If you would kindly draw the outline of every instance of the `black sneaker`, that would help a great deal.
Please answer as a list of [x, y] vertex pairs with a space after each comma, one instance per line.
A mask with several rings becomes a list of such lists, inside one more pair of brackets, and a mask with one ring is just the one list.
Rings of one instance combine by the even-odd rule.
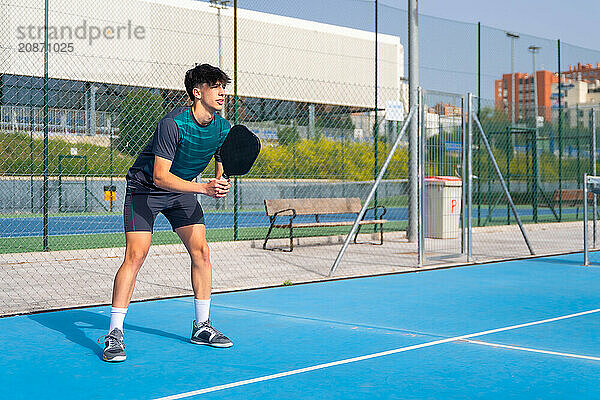
[[212, 326], [210, 320], [207, 320], [206, 322], [198, 324], [195, 320], [193, 323], [193, 328], [192, 335], [190, 341], [195, 344], [207, 345], [209, 346], [223, 348], [231, 347], [233, 345], [232, 341]]
[[109, 334], [104, 337], [105, 347], [103, 351], [102, 358], [104, 361], [111, 362], [121, 362], [126, 360], [126, 356], [124, 348], [123, 334], [121, 330], [115, 327]]

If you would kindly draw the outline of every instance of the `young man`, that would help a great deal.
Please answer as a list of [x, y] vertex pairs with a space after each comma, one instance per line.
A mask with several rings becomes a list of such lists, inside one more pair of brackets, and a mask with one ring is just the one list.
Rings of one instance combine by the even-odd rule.
[[[228, 181], [219, 179], [223, 173], [219, 150], [230, 129], [230, 123], [215, 113], [223, 108], [224, 100], [224, 89], [230, 78], [218, 68], [203, 63], [188, 71], [185, 76], [186, 91], [193, 102], [191, 106], [177, 108], [166, 115], [158, 124], [153, 137], [140, 154], [126, 176], [127, 186], [124, 207], [124, 222], [126, 241], [125, 258], [115, 277], [113, 291], [109, 333], [105, 337], [103, 360], [110, 362], [124, 361], [126, 357], [123, 341], [123, 323], [134, 288], [136, 277], [149, 250], [154, 221], [158, 213], [162, 212], [182, 241], [191, 257], [191, 279], [193, 287], [196, 319], [193, 323], [191, 342], [216, 347], [230, 347], [234, 343], [212, 326], [209, 317], [210, 298], [212, 285], [212, 274], [202, 208], [194, 195], [198, 193], [216, 198], [224, 197], [231, 187]], [[199, 183], [193, 181], [207, 166], [214, 154], [215, 161], [215, 178], [206, 183]]]

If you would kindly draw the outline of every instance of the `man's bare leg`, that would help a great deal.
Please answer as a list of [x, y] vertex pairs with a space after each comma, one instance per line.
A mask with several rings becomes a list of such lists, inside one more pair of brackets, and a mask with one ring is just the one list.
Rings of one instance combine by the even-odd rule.
[[191, 256], [191, 278], [194, 295], [194, 302], [196, 318], [193, 327], [191, 342], [195, 344], [201, 344], [216, 347], [230, 347], [234, 344], [228, 338], [212, 326], [209, 319], [210, 297], [212, 289], [212, 270], [208, 244], [206, 240], [206, 230], [204, 225], [200, 224], [195, 224], [177, 228], [176, 231]]
[[110, 362], [118, 362], [125, 361], [126, 357], [123, 341], [123, 325], [129, 303], [131, 299], [134, 288], [137, 275], [147, 255], [151, 241], [151, 232], [126, 232], [126, 243], [125, 258], [114, 279], [111, 313], [109, 332], [105, 337], [105, 348], [102, 354], [103, 360]]
[[126, 232], [126, 241], [125, 258], [115, 277], [114, 282], [112, 300], [112, 306], [119, 308], [127, 308], [131, 299], [135, 285], [135, 281], [138, 273], [149, 251], [152, 232], [138, 231], [140, 232]]
[[202, 300], [209, 300], [212, 288], [212, 269], [210, 261], [209, 248], [206, 239], [206, 230], [204, 225], [200, 224], [195, 224], [182, 227], [175, 229], [181, 239], [190, 255], [191, 261], [191, 281], [195, 299]]

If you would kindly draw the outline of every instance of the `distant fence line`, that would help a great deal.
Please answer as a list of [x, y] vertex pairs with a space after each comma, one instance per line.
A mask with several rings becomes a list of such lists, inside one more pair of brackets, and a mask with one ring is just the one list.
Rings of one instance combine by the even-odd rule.
[[[312, 197], [355, 197], [366, 198], [373, 181], [354, 182], [307, 180], [267, 180], [243, 179], [238, 181], [240, 197], [239, 204], [240, 208], [262, 208], [264, 199]], [[107, 178], [62, 177], [61, 181], [54, 177], [49, 179], [49, 212], [101, 212], [110, 210], [110, 202], [104, 199], [104, 187], [110, 185], [111, 180]], [[22, 177], [0, 178], [0, 213], [39, 213], [42, 206], [43, 177]], [[378, 190], [378, 194], [381, 199], [407, 194], [407, 179], [384, 180]], [[205, 209], [231, 209], [233, 205], [233, 196], [228, 196], [220, 201], [198, 194], [198, 200]], [[116, 200], [112, 204], [114, 212], [122, 212], [126, 183], [123, 178], [113, 178], [112, 183], [116, 189]], [[523, 194], [529, 192], [528, 182], [511, 182], [511, 192]], [[486, 184], [481, 186], [481, 194], [498, 193], [502, 190], [500, 183], [495, 182], [490, 185]], [[541, 189], [549, 193], [555, 190], [557, 184], [550, 182], [542, 182]], [[574, 189], [578, 187], [576, 181], [563, 181], [562, 189]]]

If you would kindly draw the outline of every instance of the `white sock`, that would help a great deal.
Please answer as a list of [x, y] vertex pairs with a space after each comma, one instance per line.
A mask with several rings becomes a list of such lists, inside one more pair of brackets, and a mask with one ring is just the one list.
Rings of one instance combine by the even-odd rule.
[[197, 323], [201, 323], [207, 321], [209, 317], [210, 302], [210, 298], [206, 300], [204, 300], [194, 299], [195, 313], [195, 315]]
[[120, 329], [122, 333], [123, 332], [123, 328], [124, 320], [125, 317], [127, 312], [127, 308], [123, 308], [111, 307], [111, 317], [109, 331], [110, 332], [115, 328], [116, 328]]

